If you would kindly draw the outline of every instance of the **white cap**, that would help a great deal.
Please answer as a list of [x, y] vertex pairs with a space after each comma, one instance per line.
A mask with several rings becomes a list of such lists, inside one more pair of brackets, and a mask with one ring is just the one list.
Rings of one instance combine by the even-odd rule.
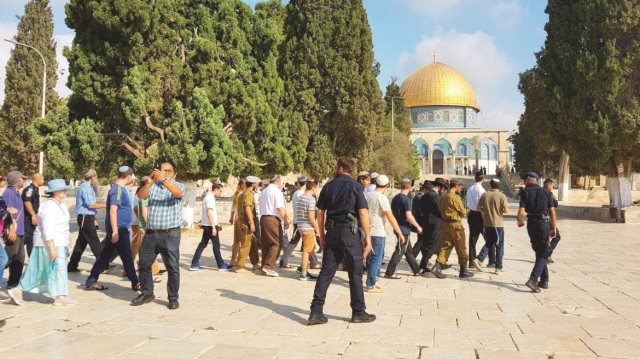
[[376, 172], [372, 172], [370, 176], [371, 179], [375, 179], [379, 177], [380, 175], [380, 174]]
[[385, 186], [389, 184], [389, 178], [385, 175], [380, 175], [377, 177], [376, 184], [380, 186]]
[[247, 176], [246, 178], [246, 182], [251, 183], [256, 183], [260, 182], [260, 179], [258, 177], [252, 176]]

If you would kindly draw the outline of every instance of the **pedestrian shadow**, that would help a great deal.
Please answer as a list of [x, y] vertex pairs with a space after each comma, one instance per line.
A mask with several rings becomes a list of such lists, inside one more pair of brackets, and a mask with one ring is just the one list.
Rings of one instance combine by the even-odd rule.
[[474, 283], [491, 284], [508, 290], [512, 292], [519, 293], [528, 293], [532, 292], [528, 289], [524, 289], [515, 284], [513, 284], [502, 282], [498, 282], [491, 280], [487, 280], [479, 278], [475, 276], [471, 278], [467, 278], [468, 281]]
[[[77, 288], [86, 292], [92, 292], [97, 295], [105, 295], [111, 298], [130, 302], [140, 293], [132, 290], [129, 280], [124, 276], [124, 282], [126, 286], [111, 282], [109, 283], [98, 281], [99, 284], [109, 288], [106, 290], [85, 290], [86, 277], [81, 274], [70, 275], [69, 276], [69, 282], [77, 283]], [[101, 276], [105, 276], [104, 272]]]
[[[300, 308], [284, 304], [276, 303], [271, 300], [251, 295], [239, 293], [228, 289], [217, 289], [221, 294], [221, 296], [234, 300], [238, 300], [250, 305], [261, 307], [268, 309], [279, 315], [303, 325], [307, 325], [308, 323], [307, 318], [311, 311], [308, 310], [304, 310]], [[327, 318], [337, 320], [346, 320], [347, 318], [324, 314]]]

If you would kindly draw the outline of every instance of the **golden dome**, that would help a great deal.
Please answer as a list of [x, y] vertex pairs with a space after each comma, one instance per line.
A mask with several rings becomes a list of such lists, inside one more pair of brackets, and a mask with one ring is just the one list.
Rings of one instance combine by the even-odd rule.
[[476, 100], [476, 95], [470, 83], [463, 75], [453, 68], [447, 65], [435, 61], [423, 66], [411, 74], [402, 84], [400, 89], [403, 94], [405, 107], [440, 106], [460, 106], [471, 107], [479, 111]]

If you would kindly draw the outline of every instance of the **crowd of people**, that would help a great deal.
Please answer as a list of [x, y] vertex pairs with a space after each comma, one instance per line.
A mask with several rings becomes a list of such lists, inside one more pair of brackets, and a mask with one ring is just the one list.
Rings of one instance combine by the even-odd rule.
[[[232, 257], [226, 263], [220, 251], [220, 225], [215, 200], [222, 195], [223, 184], [215, 182], [202, 199], [202, 237], [193, 256], [189, 270], [202, 271], [200, 260], [210, 241], [218, 270], [245, 274], [253, 272], [277, 278], [281, 269], [292, 268], [288, 261], [301, 241], [301, 264], [297, 269], [300, 281], [316, 281], [308, 324], [327, 323], [323, 308], [327, 290], [337, 270], [342, 267], [348, 272], [353, 322], [371, 322], [377, 317], [366, 312], [364, 293], [378, 293], [383, 291], [378, 278], [401, 279], [395, 270], [404, 257], [413, 275], [432, 275], [443, 280], [450, 254], [455, 247], [459, 266], [459, 278], [473, 277], [470, 267], [480, 273], [491, 267], [495, 275], [503, 271], [504, 239], [503, 217], [508, 211], [507, 198], [500, 191], [500, 179], [491, 179], [489, 192], [483, 189], [484, 172], [475, 172], [475, 184], [466, 191], [466, 205], [460, 195], [464, 186], [459, 180], [438, 178], [420, 184], [418, 193], [412, 198], [413, 181], [406, 178], [400, 181], [400, 191], [390, 200], [386, 193], [391, 185], [387, 175], [362, 171], [353, 176], [354, 161], [342, 158], [338, 161], [334, 178], [320, 189], [319, 183], [303, 175], [298, 178], [298, 189], [292, 194], [292, 216], [287, 213], [283, 182], [279, 175], [270, 178], [266, 187], [260, 191], [261, 179], [251, 175], [240, 179], [233, 198], [229, 223], [233, 225]], [[113, 260], [119, 256], [132, 290], [138, 293], [130, 304], [136, 306], [152, 302], [155, 298], [153, 284], [161, 281], [157, 276], [161, 271], [156, 259], [160, 253], [168, 276], [167, 285], [168, 309], [179, 309], [180, 269], [179, 265], [182, 216], [182, 199], [186, 191], [186, 186], [176, 180], [173, 164], [164, 162], [150, 174], [142, 178], [137, 189], [133, 168], [121, 166], [103, 204], [97, 201], [97, 172], [92, 169], [86, 170], [76, 195], [76, 213], [79, 230], [78, 237], [70, 254], [70, 214], [64, 200], [70, 187], [61, 179], [49, 180], [44, 201], [40, 203], [40, 187], [46, 182], [41, 174], [33, 175], [31, 184], [22, 190], [26, 176], [15, 170], [0, 178], [0, 186], [7, 184], [0, 201], [0, 225], [5, 246], [0, 246], [0, 269], [9, 268], [8, 294], [15, 305], [24, 305], [23, 292], [45, 293], [54, 298], [53, 305], [77, 305], [77, 301], [69, 298], [68, 274], [80, 272], [78, 265], [88, 245], [96, 259], [85, 283], [86, 290], [105, 291], [107, 287], [99, 283], [101, 273], [114, 269]], [[517, 214], [518, 226], [524, 226], [523, 217], [527, 214], [527, 230], [537, 259], [526, 286], [536, 293], [548, 288], [549, 275], [547, 265], [560, 238], [556, 225], [555, 208], [558, 204], [551, 192], [553, 181], [547, 180], [544, 188], [537, 185], [539, 176], [531, 171], [523, 177], [526, 186], [520, 198], [520, 208]], [[396, 244], [383, 274], [387, 224], [394, 230]], [[104, 227], [107, 236], [101, 242], [98, 236], [97, 210], [105, 209]], [[467, 217], [470, 234], [467, 240], [462, 222]], [[476, 252], [478, 239], [482, 233], [485, 242], [480, 251]], [[291, 226], [293, 232], [290, 242], [287, 233]], [[320, 269], [318, 275], [310, 273], [310, 269]], [[488, 256], [489, 264], [484, 268], [483, 263]], [[435, 255], [435, 265], [430, 262]]]

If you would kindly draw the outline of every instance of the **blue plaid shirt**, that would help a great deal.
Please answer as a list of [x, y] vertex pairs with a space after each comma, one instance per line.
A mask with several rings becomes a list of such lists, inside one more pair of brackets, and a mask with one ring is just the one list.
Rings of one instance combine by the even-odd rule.
[[[182, 199], [174, 197], [171, 193], [163, 184], [157, 182], [151, 186], [149, 190], [148, 205], [148, 217], [146, 225], [146, 229], [155, 230], [161, 230], [179, 227], [182, 225]], [[185, 185], [172, 179], [171, 182], [179, 188], [184, 195], [186, 191]]]

